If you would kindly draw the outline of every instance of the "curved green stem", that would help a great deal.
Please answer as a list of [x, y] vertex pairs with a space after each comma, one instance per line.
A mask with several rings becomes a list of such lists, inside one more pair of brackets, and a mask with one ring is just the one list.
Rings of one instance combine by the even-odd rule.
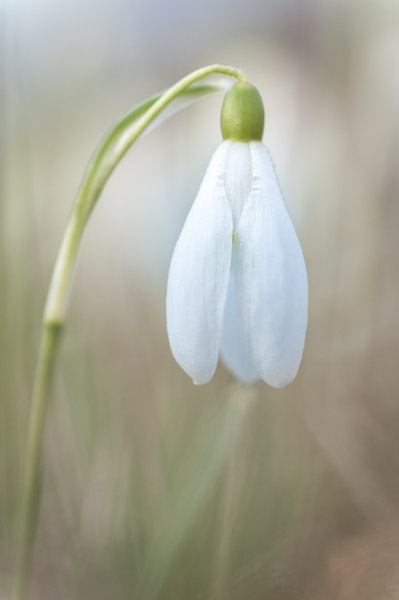
[[108, 179], [118, 163], [132, 145], [169, 103], [178, 97], [186, 96], [195, 98], [213, 91], [221, 91], [217, 85], [192, 85], [205, 76], [217, 73], [233, 77], [240, 83], [247, 82], [242, 72], [234, 68], [216, 64], [201, 68], [185, 77], [163, 93], [153, 97], [136, 106], [112, 128], [100, 143], [89, 163], [78, 191], [64, 235], [53, 272], [48, 292], [44, 314], [40, 347], [30, 414], [27, 448], [26, 467], [21, 512], [13, 590], [13, 600], [23, 600], [26, 594], [32, 559], [40, 504], [43, 457], [43, 442], [48, 411], [51, 385], [55, 371], [58, 343], [66, 321], [69, 291], [80, 245], [87, 221]]

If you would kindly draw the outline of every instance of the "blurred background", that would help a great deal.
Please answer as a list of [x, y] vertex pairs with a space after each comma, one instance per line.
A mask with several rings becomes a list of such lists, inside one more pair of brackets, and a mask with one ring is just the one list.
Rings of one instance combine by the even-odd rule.
[[0, 0], [0, 599], [8, 599], [29, 409], [43, 306], [50, 274], [76, 189], [92, 151], [107, 128], [137, 102], [166, 87], [197, 67], [216, 62], [240, 67], [261, 92], [267, 113], [264, 140], [273, 155], [286, 203], [299, 235], [308, 267], [310, 291], [309, 327], [302, 365], [294, 383], [280, 391], [261, 383], [242, 390], [221, 364], [210, 384], [196, 388], [174, 361], [169, 350], [165, 322], [165, 295], [168, 265], [178, 235], [214, 149], [220, 141], [219, 118], [222, 95], [216, 94], [188, 108], [139, 141], [123, 160], [106, 187], [87, 231], [75, 285], [69, 325], [63, 340], [46, 440], [45, 482], [30, 594], [30, 599], [301, 600], [383, 600], [399, 598], [399, 247], [398, 156], [399, 56], [398, 3], [394, 0], [267, 0], [182, 2], [178, 0], [59, 0]]

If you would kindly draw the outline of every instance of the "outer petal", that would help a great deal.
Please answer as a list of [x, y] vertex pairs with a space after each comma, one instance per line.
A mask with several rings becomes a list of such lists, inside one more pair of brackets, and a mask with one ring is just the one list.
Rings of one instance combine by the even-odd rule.
[[234, 267], [236, 276], [238, 299], [244, 334], [255, 366], [261, 378], [274, 387], [283, 387], [292, 381], [298, 370], [302, 355], [307, 324], [307, 312], [308, 292], [306, 268], [301, 248], [293, 226], [284, 204], [270, 155], [266, 147], [260, 142], [250, 142], [253, 172], [253, 187], [249, 198], [244, 207], [241, 219], [236, 233], [234, 253]]
[[224, 315], [224, 319], [220, 351], [222, 360], [228, 369], [238, 378], [245, 383], [252, 383], [259, 378], [248, 351], [243, 333], [241, 320], [238, 310], [236, 286], [234, 272], [232, 272], [230, 278]]
[[230, 142], [224, 142], [218, 148], [212, 158], [195, 201], [185, 223], [175, 248], [170, 267], [167, 291], [167, 328], [172, 352], [179, 365], [198, 383], [206, 383], [212, 378], [217, 365], [222, 325], [231, 263], [232, 243], [232, 213], [224, 188], [224, 174], [226, 155]]

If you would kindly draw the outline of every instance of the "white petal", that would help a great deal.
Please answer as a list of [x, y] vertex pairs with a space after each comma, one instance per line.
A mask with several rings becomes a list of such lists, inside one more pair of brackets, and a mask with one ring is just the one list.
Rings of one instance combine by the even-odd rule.
[[221, 359], [229, 370], [238, 378], [245, 383], [249, 384], [259, 379], [257, 372], [250, 358], [246, 345], [243, 333], [241, 319], [238, 310], [236, 286], [234, 272], [232, 272], [230, 278], [224, 315], [224, 319], [220, 351]]
[[245, 205], [235, 238], [234, 260], [239, 306], [243, 321], [244, 334], [254, 363], [259, 374], [267, 383], [275, 387], [283, 387], [292, 381], [298, 370], [302, 355], [307, 324], [307, 312], [308, 292], [306, 268], [301, 248], [293, 226], [284, 204], [270, 155], [266, 147], [260, 142], [250, 142], [253, 173], [253, 187], [249, 198]]
[[224, 188], [224, 174], [226, 155], [230, 142], [224, 142], [218, 148], [212, 158], [195, 201], [187, 218], [175, 248], [169, 271], [167, 294], [167, 328], [172, 352], [177, 362], [193, 379], [196, 383], [206, 383], [212, 378], [217, 365], [224, 310], [231, 264], [232, 242], [232, 213]]

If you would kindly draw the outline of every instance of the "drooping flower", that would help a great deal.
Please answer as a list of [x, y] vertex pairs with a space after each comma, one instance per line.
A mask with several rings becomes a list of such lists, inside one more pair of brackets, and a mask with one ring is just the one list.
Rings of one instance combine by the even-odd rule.
[[282, 198], [269, 150], [261, 141], [264, 121], [263, 104], [257, 89], [248, 84], [237, 84], [227, 93], [222, 110], [222, 131], [224, 140], [213, 155], [197, 196], [187, 218], [174, 251], [169, 272], [167, 294], [167, 327], [171, 349], [176, 361], [197, 384], [207, 383], [213, 377], [220, 354], [225, 366], [246, 384], [261, 379], [273, 387], [282, 388], [295, 378], [302, 356], [307, 324], [308, 289], [306, 268], [300, 244]]

